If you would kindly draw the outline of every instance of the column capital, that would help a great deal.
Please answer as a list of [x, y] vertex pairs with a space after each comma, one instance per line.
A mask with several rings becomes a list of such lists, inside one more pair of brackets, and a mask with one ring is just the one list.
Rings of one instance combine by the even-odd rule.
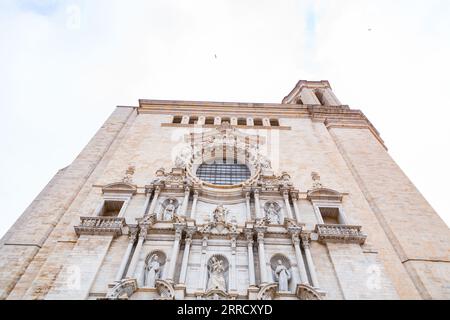
[[310, 234], [302, 234], [301, 237], [303, 248], [308, 249], [310, 248]]
[[297, 190], [292, 190], [290, 191], [291, 197], [294, 200], [299, 200], [299, 191]]
[[263, 231], [258, 231], [257, 234], [257, 240], [258, 244], [264, 243], [264, 238], [265, 232]]
[[139, 227], [135, 226], [137, 227], [130, 227], [129, 234], [128, 233], [129, 242], [133, 243], [137, 240], [139, 232]]
[[285, 198], [289, 199], [289, 190], [287, 189], [282, 189], [281, 192], [284, 198], [287, 199]]
[[148, 225], [143, 224], [145, 225], [140, 225], [139, 228], [139, 238], [141, 239], [145, 239], [148, 233]]
[[199, 190], [194, 190], [193, 195], [194, 198], [198, 198], [199, 196]]
[[254, 240], [253, 242], [253, 236], [254, 234], [253, 229], [245, 229], [244, 231], [247, 241], [249, 244], [253, 244]]
[[185, 195], [189, 195], [190, 193], [190, 186], [186, 186], [184, 187]]

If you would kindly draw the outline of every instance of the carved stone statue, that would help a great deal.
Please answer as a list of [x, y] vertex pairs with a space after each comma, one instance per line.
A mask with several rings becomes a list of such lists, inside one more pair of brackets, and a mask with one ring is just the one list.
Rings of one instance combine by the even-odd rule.
[[223, 206], [224, 205], [220, 205], [214, 210], [213, 215], [214, 222], [219, 223], [225, 223], [226, 219], [226, 215], [227, 211]]
[[215, 289], [226, 291], [225, 269], [223, 265], [223, 260], [213, 257], [211, 261], [209, 278], [208, 285], [208, 290]]
[[171, 221], [173, 219], [175, 212], [176, 208], [174, 204], [174, 200], [172, 199], [171, 198], [169, 202], [166, 206], [163, 213], [163, 220], [167, 221]]
[[278, 282], [278, 287], [280, 292], [285, 292], [289, 291], [289, 287], [288, 283], [291, 278], [291, 274], [287, 267], [283, 264], [281, 260], [278, 260], [278, 264], [274, 272], [275, 274], [276, 281]]
[[279, 209], [277, 210], [274, 203], [270, 203], [270, 204], [266, 209], [266, 217], [269, 223], [272, 224], [280, 224]]
[[155, 283], [158, 278], [159, 280], [161, 268], [158, 255], [154, 254], [149, 260], [149, 261], [146, 268], [146, 280], [145, 282], [146, 286], [151, 287], [155, 287]]

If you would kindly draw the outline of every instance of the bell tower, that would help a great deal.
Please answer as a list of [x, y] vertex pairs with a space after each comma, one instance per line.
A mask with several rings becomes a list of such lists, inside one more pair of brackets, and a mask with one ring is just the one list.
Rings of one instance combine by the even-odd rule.
[[330, 106], [340, 106], [342, 105], [338, 98], [334, 94], [330, 85], [328, 81], [324, 80], [320, 81], [314, 81], [300, 80], [292, 91], [283, 99], [282, 103], [285, 104], [315, 105]]

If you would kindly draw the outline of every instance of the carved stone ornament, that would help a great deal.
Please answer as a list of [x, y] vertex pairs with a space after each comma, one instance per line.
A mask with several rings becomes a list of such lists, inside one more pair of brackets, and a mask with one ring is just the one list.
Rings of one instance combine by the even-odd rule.
[[265, 216], [269, 224], [280, 224], [281, 220], [280, 213], [281, 209], [280, 205], [276, 202], [271, 201], [267, 201], [264, 206]]
[[261, 287], [257, 295], [257, 300], [273, 300], [276, 298], [277, 294], [278, 284], [274, 283], [269, 283], [271, 284], [267, 284]]
[[229, 210], [222, 205], [216, 207], [213, 213], [213, 221], [204, 225], [199, 227], [199, 232], [206, 234], [216, 234], [223, 235], [234, 234], [239, 232], [237, 225], [237, 222], [235, 216], [232, 217], [228, 223]]
[[296, 294], [298, 299], [301, 300], [322, 300], [321, 294], [315, 290], [315, 289], [308, 285], [304, 284], [299, 284], [298, 286], [297, 284]]
[[316, 172], [312, 172], [311, 175], [313, 182], [312, 189], [319, 189], [324, 187], [320, 181], [320, 175]]
[[131, 184], [133, 183], [133, 181], [132, 179], [135, 172], [135, 167], [133, 166], [129, 166], [125, 172], [125, 175], [123, 179], [122, 180], [123, 182]]
[[123, 279], [114, 286], [108, 293], [106, 297], [106, 300], [128, 300], [138, 288], [136, 279]]
[[155, 286], [160, 296], [160, 300], [174, 300], [175, 298], [175, 291], [172, 284], [168, 281], [159, 279], [160, 280], [156, 280]]
[[179, 203], [177, 199], [176, 199], [171, 198], [167, 199], [162, 203], [161, 208], [162, 211], [160, 215], [160, 219], [164, 221], [172, 221], [174, 218], [177, 210], [179, 206]]
[[123, 230], [126, 225], [125, 218], [111, 217], [80, 217], [80, 224], [74, 227], [75, 231], [78, 236], [83, 235], [112, 235], [115, 237], [122, 235]]

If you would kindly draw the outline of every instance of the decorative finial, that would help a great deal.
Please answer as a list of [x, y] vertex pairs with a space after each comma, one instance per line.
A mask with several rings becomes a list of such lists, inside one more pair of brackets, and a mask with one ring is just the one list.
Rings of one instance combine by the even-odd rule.
[[323, 187], [323, 186], [320, 180], [321, 179], [320, 175], [316, 172], [312, 172], [311, 175], [313, 182], [313, 189], [319, 189]]
[[126, 183], [130, 183], [131, 184], [133, 182], [132, 179], [135, 172], [135, 167], [133, 166], [129, 166], [125, 172], [125, 177], [121, 180]]

